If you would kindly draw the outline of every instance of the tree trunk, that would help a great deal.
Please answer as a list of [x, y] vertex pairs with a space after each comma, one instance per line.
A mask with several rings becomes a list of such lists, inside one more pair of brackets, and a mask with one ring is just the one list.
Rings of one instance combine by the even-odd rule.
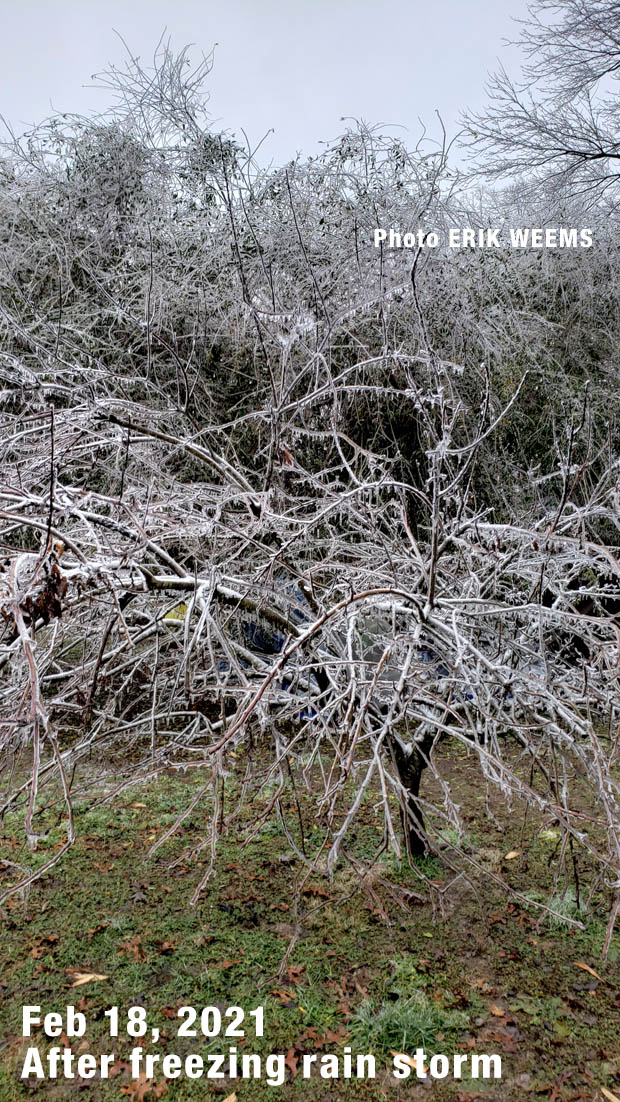
[[401, 807], [401, 821], [406, 849], [409, 857], [423, 856], [427, 850], [427, 838], [422, 810], [419, 801], [419, 793], [422, 774], [428, 763], [428, 757], [436, 735], [430, 731], [420, 742], [414, 743], [409, 753], [398, 738], [390, 738], [390, 749], [399, 779], [405, 791]]

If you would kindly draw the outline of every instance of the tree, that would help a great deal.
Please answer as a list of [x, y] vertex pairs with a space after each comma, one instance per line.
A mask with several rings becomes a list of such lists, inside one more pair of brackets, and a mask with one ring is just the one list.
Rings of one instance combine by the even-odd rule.
[[[460, 747], [477, 765], [480, 784], [560, 825], [562, 877], [577, 850], [609, 896], [608, 945], [619, 905], [620, 807], [614, 764], [618, 718], [617, 614], [620, 600], [614, 399], [592, 395], [618, 329], [616, 299], [590, 296], [577, 260], [552, 273], [536, 258], [415, 253], [407, 258], [369, 247], [369, 230], [380, 221], [408, 228], [451, 215], [444, 151], [412, 151], [364, 126], [351, 130], [322, 157], [264, 172], [217, 140], [209, 201], [179, 184], [186, 151], [152, 144], [187, 115], [184, 90], [169, 112], [166, 95], [145, 103], [131, 75], [119, 117], [68, 121], [51, 157], [52, 124], [26, 148], [12, 145], [2, 178], [0, 526], [4, 557], [0, 578], [0, 749], [4, 761], [30, 770], [6, 794], [4, 807], [23, 808], [28, 842], [36, 847], [38, 796], [45, 785], [66, 807], [67, 846], [74, 840], [73, 802], [88, 790], [83, 770], [93, 752], [106, 756], [117, 792], [168, 767], [200, 770], [205, 783], [195, 796], [205, 824], [189, 851], [209, 853], [194, 899], [210, 877], [223, 824], [234, 828], [237, 798], [250, 799], [257, 785], [274, 784], [267, 814], [276, 813], [299, 860], [327, 877], [346, 859], [364, 871], [351, 847], [352, 833], [369, 804], [379, 820], [370, 866], [389, 848], [416, 868], [429, 893], [438, 891], [418, 862], [424, 852], [442, 853], [460, 875], [489, 879], [481, 854], [463, 844], [465, 813], [450, 788], [450, 748]], [[587, 361], [590, 387], [580, 378], [563, 391], [531, 381], [536, 361], [564, 367], [558, 332], [587, 328], [596, 330]], [[302, 783], [310, 790], [317, 833], [286, 805]], [[120, 194], [122, 219], [105, 248], [101, 211]], [[103, 196], [96, 184], [109, 158], [119, 171]], [[142, 126], [146, 106], [165, 115]], [[129, 153], [125, 185], [118, 149]], [[147, 86], [169, 88], [164, 72]], [[160, 63], [178, 75], [178, 65], [166, 55]]]
[[581, 195], [592, 207], [603, 198], [615, 210], [620, 178], [620, 106], [617, 81], [620, 77], [620, 4], [615, 0], [535, 0], [518, 41], [526, 57], [521, 82], [514, 81], [503, 68], [489, 82], [490, 105], [478, 114], [465, 114], [464, 121], [477, 166], [487, 177], [506, 180], [521, 175], [532, 195], [545, 183], [555, 194]]

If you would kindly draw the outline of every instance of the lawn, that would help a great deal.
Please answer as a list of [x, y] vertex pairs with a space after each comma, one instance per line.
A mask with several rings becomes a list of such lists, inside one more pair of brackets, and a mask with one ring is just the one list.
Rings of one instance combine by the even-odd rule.
[[[521, 900], [509, 899], [490, 883], [471, 887], [463, 876], [451, 885], [450, 848], [410, 869], [383, 855], [363, 877], [358, 862], [371, 853], [379, 829], [369, 808], [333, 882], [304, 866], [292, 852], [280, 822], [270, 820], [250, 839], [254, 803], [220, 838], [215, 870], [195, 908], [188, 903], [210, 857], [206, 849], [190, 854], [206, 833], [207, 811], [197, 804], [177, 834], [146, 860], [147, 851], [191, 801], [202, 778], [191, 772], [164, 775], [146, 787], [126, 790], [112, 802], [94, 806], [93, 795], [76, 806], [77, 842], [53, 869], [32, 885], [28, 898], [11, 897], [4, 905], [0, 982], [0, 1102], [29, 1098], [120, 1100], [253, 1099], [394, 1099], [517, 1100], [526, 1096], [546, 1102], [600, 1099], [600, 1088], [620, 1095], [620, 976], [617, 935], [605, 965], [599, 959], [607, 921], [602, 897], [594, 896], [580, 930], [550, 919]], [[471, 803], [470, 834], [494, 871], [510, 882], [542, 883], [557, 850], [555, 831], [513, 815], [494, 824], [484, 819], [482, 793]], [[129, 1054], [137, 1044], [156, 1054], [227, 1053], [283, 1054], [285, 1083], [271, 1087], [264, 1079], [166, 1080], [155, 1067], [153, 1077], [132, 1078]], [[418, 1043], [430, 1053], [500, 1053], [502, 1080], [460, 1079], [398, 1081], [389, 1074], [394, 1052], [415, 1052]], [[20, 1079], [28, 1044], [47, 1049], [66, 1043], [74, 1053], [114, 1053], [110, 1079]], [[41, 845], [32, 855], [23, 843], [23, 813], [6, 815], [0, 840], [1, 881], [8, 885], [16, 872], [6, 861], [33, 869], [62, 845], [66, 828], [54, 807], [40, 815]], [[245, 1009], [246, 1039], [177, 1037], [182, 1006]], [[88, 1020], [85, 1036], [46, 1041], [39, 1029], [31, 1042], [21, 1036], [21, 1004], [39, 1004], [46, 1013], [73, 1004]], [[341, 1059], [347, 1052], [376, 1055], [376, 1078], [323, 1079], [316, 1068], [326, 1052]], [[109, 1039], [107, 1008], [118, 1005], [122, 1025], [129, 1007], [144, 1008], [149, 1028], [160, 1029], [157, 1044], [123, 1035]], [[248, 1012], [265, 1007], [264, 1036], [255, 1039]], [[556, 900], [569, 917], [578, 911], [569, 890]], [[321, 826], [304, 840], [308, 854], [321, 843]], [[303, 1057], [316, 1054], [311, 1077], [303, 1078]], [[455, 777], [469, 783], [455, 762]]]

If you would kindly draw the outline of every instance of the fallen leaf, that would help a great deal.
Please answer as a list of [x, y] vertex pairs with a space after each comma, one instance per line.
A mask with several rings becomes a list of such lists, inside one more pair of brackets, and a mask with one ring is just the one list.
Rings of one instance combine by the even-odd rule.
[[496, 1017], [500, 1017], [500, 1018], [505, 1016], [505, 1011], [501, 1008], [496, 1005], [491, 1005], [489, 1008], [491, 1014]]
[[504, 856], [504, 860], [512, 860], [519, 856], [521, 852], [520, 850], [512, 850]]
[[289, 1069], [291, 1073], [291, 1078], [295, 1078], [297, 1073], [298, 1057], [298, 1052], [295, 1047], [291, 1047], [286, 1054], [284, 1063]]
[[[228, 970], [233, 967], [237, 964], [242, 962], [242, 958], [238, 958], [236, 959], [228, 960], [224, 960], [220, 962], [217, 966], [219, 970]], [[223, 1101], [226, 1102], [226, 1100]]]
[[45, 955], [50, 951], [50, 947], [59, 941], [59, 935], [51, 934], [49, 935], [40, 937], [35, 939], [35, 942], [30, 950], [29, 954], [33, 959], [37, 959]]
[[604, 1096], [606, 1098], [611, 1102], [620, 1102], [620, 1098], [614, 1094], [610, 1091], [603, 1087], [600, 1087], [601, 1092]]
[[232, 1094], [228, 1095], [224, 1101], [225, 1102], [236, 1102], [237, 1098], [237, 1094], [233, 1092]]
[[120, 1088], [120, 1092], [127, 1095], [133, 1102], [145, 1102], [146, 1096], [151, 1094], [155, 1084], [153, 1080], [148, 1080], [143, 1072], [138, 1079], [133, 1081], [126, 1086]]
[[138, 934], [132, 938], [122, 943], [117, 950], [118, 955], [124, 954], [132, 956], [135, 961], [145, 961], [145, 954], [141, 944], [142, 939]]
[[125, 1087], [120, 1088], [121, 1093], [127, 1094], [132, 1100], [132, 1102], [144, 1102], [147, 1096], [151, 1099], [159, 1099], [168, 1092], [168, 1086], [164, 1079], [157, 1083], [152, 1080], [148, 1080], [143, 1072], [138, 1080], [134, 1080], [132, 1083]]
[[286, 970], [286, 975], [289, 981], [294, 984], [300, 984], [302, 975], [305, 970], [305, 965], [290, 965]]
[[88, 929], [87, 933], [89, 937], [93, 937], [99, 933], [107, 929], [108, 925], [106, 922], [98, 923], [95, 927]]
[[423, 1065], [418, 1073], [416, 1058], [412, 1057], [405, 1053], [394, 1051], [396, 1050], [390, 1050], [390, 1054], [394, 1057], [398, 1056], [401, 1061], [416, 1071], [416, 1073], [423, 1078], [427, 1076], [427, 1072]]
[[331, 899], [329, 893], [322, 888], [317, 886], [308, 885], [302, 889], [302, 894], [309, 894], [317, 896], [326, 899]]
[[400, 1053], [395, 1050], [390, 1050], [390, 1055], [394, 1056], [398, 1056], [402, 1062], [411, 1067], [415, 1069], [416, 1065], [416, 1060], [405, 1053]]
[[485, 1041], [490, 1040], [500, 1044], [505, 1052], [515, 1053], [517, 1050], [516, 1038], [507, 1032], [502, 1033], [495, 1031], [491, 1031], [487, 1034], [485, 1034]]
[[599, 974], [592, 968], [587, 964], [583, 962], [577, 961], [572, 963], [574, 966], [584, 970], [598, 980], [604, 982]]
[[129, 1062], [121, 1060], [116, 1060], [109, 1069], [109, 1078], [115, 1078], [124, 1071], [131, 1071], [131, 1065]]
[[93, 973], [74, 972], [69, 969], [69, 975], [72, 976], [74, 981], [71, 985], [71, 987], [77, 987], [90, 982], [101, 981], [108, 979], [108, 975]]
[[295, 992], [277, 989], [275, 989], [270, 993], [277, 998], [283, 1005], [287, 1006], [294, 1005], [298, 997]]
[[347, 1031], [344, 1025], [340, 1025], [336, 1031], [326, 1028], [324, 1035], [325, 1042], [330, 1043], [338, 1043], [342, 1041], [347, 1034]]

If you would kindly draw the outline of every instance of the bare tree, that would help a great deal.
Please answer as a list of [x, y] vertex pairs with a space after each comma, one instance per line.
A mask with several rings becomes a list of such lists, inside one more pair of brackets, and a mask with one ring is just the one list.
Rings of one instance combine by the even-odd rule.
[[464, 123], [479, 166], [489, 177], [508, 179], [522, 173], [529, 178], [532, 193], [544, 182], [561, 193], [578, 194], [595, 201], [604, 196], [612, 206], [617, 202], [620, 155], [620, 113], [617, 90], [620, 67], [620, 5], [614, 0], [537, 0], [530, 8], [529, 20], [523, 21], [519, 43], [526, 57], [521, 80], [516, 82], [503, 68], [489, 82], [490, 104], [482, 113], [465, 115]]
[[[558, 825], [562, 853], [543, 910], [578, 849], [592, 871], [584, 891], [607, 893], [609, 946], [620, 900], [620, 810], [617, 777], [619, 568], [616, 441], [612, 402], [606, 411], [584, 384], [562, 393], [532, 389], [533, 350], [553, 359], [559, 285], [571, 320], [595, 317], [588, 295], [574, 314], [581, 276], [552, 278], [531, 260], [431, 259], [422, 249], [406, 260], [368, 247], [369, 229], [384, 218], [408, 228], [447, 217], [454, 197], [443, 147], [411, 151], [365, 127], [354, 128], [321, 158], [265, 173], [215, 138], [210, 201], [179, 185], [178, 146], [170, 164], [134, 122], [144, 107], [165, 112], [170, 80], [128, 81], [121, 115], [67, 132], [50, 158], [50, 128], [6, 157], [3, 180], [0, 535], [4, 557], [0, 581], [0, 737], [6, 781], [3, 808], [22, 808], [28, 841], [35, 847], [41, 790], [67, 808], [67, 847], [75, 836], [73, 804], [91, 792], [85, 765], [95, 752], [116, 782], [108, 797], [167, 768], [200, 770], [205, 782], [165, 838], [199, 805], [205, 825], [188, 852], [208, 855], [193, 899], [212, 873], [219, 833], [258, 788], [271, 785], [266, 815], [277, 814], [298, 860], [327, 877], [345, 859], [361, 869], [349, 839], [368, 803], [380, 820], [372, 866], [390, 849], [410, 862], [435, 849], [460, 878], [490, 877], [514, 892], [464, 839], [464, 813], [450, 790], [448, 747], [460, 746], [476, 764], [480, 785]], [[321, 840], [316, 844], [301, 814], [290, 822], [283, 795], [307, 789]], [[126, 151], [127, 178], [110, 176], [109, 195], [96, 185], [106, 164], [120, 165]], [[601, 360], [611, 314], [602, 309], [596, 353]], [[187, 101], [178, 90], [169, 125], [176, 129]], [[527, 435], [543, 418], [547, 432], [541, 445]], [[49, 863], [6, 889], [22, 891]], [[426, 892], [441, 896], [419, 869]], [[121, 221], [101, 216], [108, 203]], [[172, 76], [183, 71], [166, 55]]]

